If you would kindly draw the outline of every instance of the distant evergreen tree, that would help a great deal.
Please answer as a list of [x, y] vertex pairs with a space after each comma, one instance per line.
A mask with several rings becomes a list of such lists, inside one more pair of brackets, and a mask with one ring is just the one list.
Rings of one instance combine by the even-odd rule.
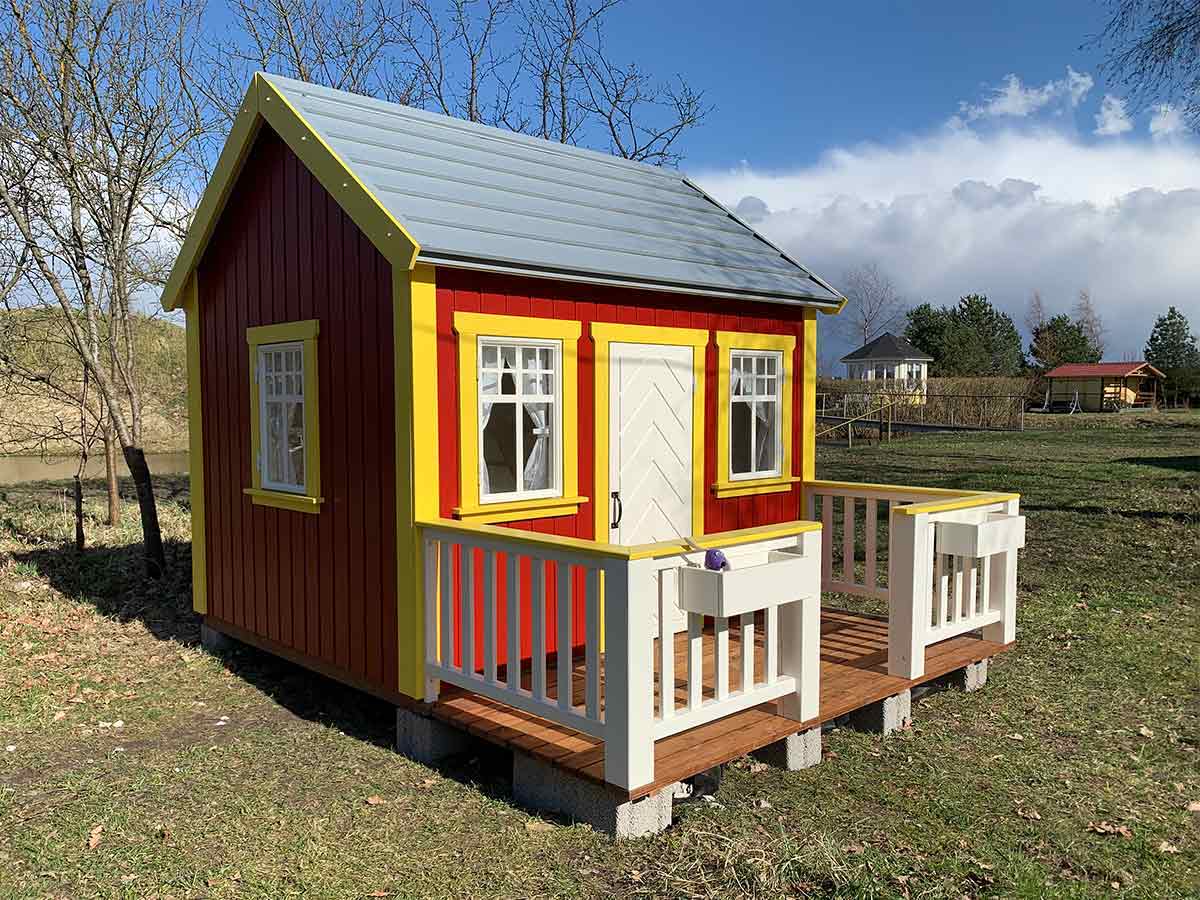
[[1187, 317], [1172, 305], [1166, 314], [1158, 316], [1145, 347], [1145, 360], [1164, 372], [1172, 369], [1200, 367], [1200, 349], [1197, 345], [1197, 338], [1192, 334]]
[[957, 305], [950, 307], [938, 307], [925, 303], [909, 311], [905, 337], [917, 347], [934, 358], [929, 374], [938, 377], [971, 376], [1010, 376], [1019, 374], [1024, 366], [1021, 337], [1010, 317], [993, 306], [985, 295], [971, 294], [960, 298]]
[[1029, 348], [1029, 355], [1034, 368], [1044, 372], [1066, 363], [1095, 363], [1100, 361], [1102, 351], [1087, 334], [1083, 326], [1063, 313], [1050, 318], [1034, 329], [1032, 341]]

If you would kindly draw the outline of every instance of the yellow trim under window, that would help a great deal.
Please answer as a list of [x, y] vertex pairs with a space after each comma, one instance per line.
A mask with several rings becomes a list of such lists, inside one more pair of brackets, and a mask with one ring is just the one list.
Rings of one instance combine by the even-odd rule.
[[[792, 475], [792, 410], [793, 360], [796, 343], [796, 335], [773, 335], [718, 331], [716, 337], [718, 352], [717, 442], [716, 465], [717, 481], [712, 487], [715, 495], [721, 498], [785, 492], [802, 479]], [[781, 433], [781, 458], [780, 475], [764, 478], [733, 481], [730, 477], [730, 370], [732, 350], [765, 351], [781, 352], [782, 359], [782, 377], [780, 385]]]
[[[460, 506], [454, 510], [457, 517], [483, 523], [575, 514], [587, 498], [578, 496], [578, 344], [581, 331], [581, 322], [517, 316], [483, 314], [458, 311], [454, 316], [454, 329], [458, 337], [459, 370]], [[489, 503], [480, 503], [479, 469], [478, 342], [479, 337], [562, 341], [560, 372], [562, 437], [562, 479], [560, 496]]]
[[692, 504], [692, 537], [704, 535], [704, 434], [705, 357], [709, 336], [708, 330], [609, 323], [592, 323], [591, 330], [595, 351], [595, 404], [594, 473], [594, 536], [597, 541], [608, 541], [610, 533], [609, 505], [610, 423], [610, 344], [627, 343], [691, 346], [693, 350], [693, 375], [694, 381], [692, 438], [693, 481]]
[[[246, 336], [249, 351], [251, 456], [252, 486], [242, 491], [257, 505], [309, 513], [318, 513], [323, 500], [320, 489], [320, 446], [317, 354], [318, 320], [306, 320], [247, 328]], [[305, 436], [305, 492], [297, 493], [265, 489], [262, 484], [260, 467], [261, 439], [259, 414], [260, 398], [258, 376], [258, 351], [261, 346], [287, 342], [303, 343]]]

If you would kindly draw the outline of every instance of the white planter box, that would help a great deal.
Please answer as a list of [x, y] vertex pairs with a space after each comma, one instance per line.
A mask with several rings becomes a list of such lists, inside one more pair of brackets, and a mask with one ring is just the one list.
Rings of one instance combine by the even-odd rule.
[[984, 522], [974, 523], [940, 522], [936, 523], [938, 552], [972, 558], [986, 557], [998, 553], [1023, 548], [1025, 544], [1025, 517], [992, 512]]
[[715, 571], [688, 567], [679, 569], [681, 607], [686, 611], [704, 615], [727, 618], [820, 595], [820, 562], [817, 553], [807, 557], [791, 550], [770, 551], [768, 563], [725, 571]]

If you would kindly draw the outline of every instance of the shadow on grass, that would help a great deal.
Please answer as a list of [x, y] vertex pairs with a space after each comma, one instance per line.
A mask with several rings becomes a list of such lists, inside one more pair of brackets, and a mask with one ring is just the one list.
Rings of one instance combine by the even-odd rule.
[[1021, 511], [1058, 512], [1089, 515], [1110, 515], [1146, 521], [1170, 521], [1185, 524], [1191, 524], [1197, 521], [1197, 513], [1174, 510], [1169, 511], [1153, 510], [1123, 510], [1090, 505], [1021, 503]]
[[1145, 466], [1185, 472], [1200, 473], [1200, 455], [1192, 455], [1190, 456], [1126, 457], [1115, 461], [1122, 463]]

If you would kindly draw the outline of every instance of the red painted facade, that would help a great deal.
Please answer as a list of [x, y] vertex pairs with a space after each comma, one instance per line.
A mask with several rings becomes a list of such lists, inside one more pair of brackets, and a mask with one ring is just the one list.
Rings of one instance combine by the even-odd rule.
[[[395, 545], [392, 298], [390, 265], [278, 137], [264, 125], [197, 271], [199, 288], [207, 557], [208, 615], [218, 629], [224, 622], [319, 663], [342, 679], [394, 693], [398, 679]], [[323, 506], [316, 515], [255, 505], [242, 491], [251, 484], [248, 327], [309, 319], [319, 319], [318, 358]]]

